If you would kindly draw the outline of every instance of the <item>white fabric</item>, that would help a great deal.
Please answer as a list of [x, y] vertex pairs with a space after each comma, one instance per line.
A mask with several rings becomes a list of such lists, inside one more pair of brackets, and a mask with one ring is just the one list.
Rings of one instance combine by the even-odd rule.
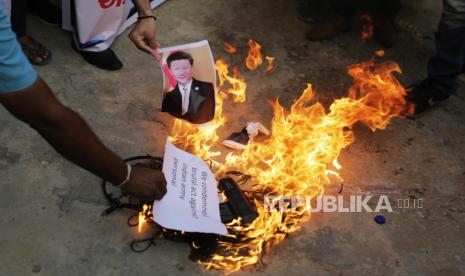
[[[74, 36], [78, 43], [82, 45], [88, 43], [102, 41], [94, 46], [81, 48], [83, 50], [96, 52], [103, 51], [109, 48], [116, 37], [136, 21], [138, 14], [136, 13], [129, 18], [127, 18], [133, 6], [132, 1], [128, 0], [102, 0], [98, 1], [94, 0], [75, 0], [75, 4], [78, 34]], [[71, 23], [70, 0], [62, 0], [63, 18], [63, 29], [71, 31], [74, 31]], [[152, 0], [151, 5], [152, 9], [162, 4], [166, 0]]]

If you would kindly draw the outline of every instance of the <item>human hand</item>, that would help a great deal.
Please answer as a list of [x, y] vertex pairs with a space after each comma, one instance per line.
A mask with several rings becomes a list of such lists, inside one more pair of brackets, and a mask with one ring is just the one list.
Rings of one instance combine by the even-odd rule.
[[166, 181], [164, 176], [162, 172], [158, 170], [151, 169], [143, 167], [139, 167], [133, 166], [130, 179], [122, 188], [123, 190], [132, 195], [144, 200], [159, 200], [167, 193], [166, 186]]
[[150, 54], [155, 57], [160, 62], [162, 55], [158, 51], [159, 45], [156, 40], [156, 34], [157, 30], [155, 20], [149, 17], [150, 18], [145, 18], [138, 20], [135, 26], [129, 35], [129, 37], [139, 50], [143, 51]]

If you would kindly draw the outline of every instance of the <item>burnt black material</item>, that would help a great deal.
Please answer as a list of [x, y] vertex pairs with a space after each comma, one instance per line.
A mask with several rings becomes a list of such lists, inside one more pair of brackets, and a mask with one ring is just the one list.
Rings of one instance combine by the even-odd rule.
[[220, 206], [220, 211], [221, 221], [224, 223], [228, 223], [232, 221], [237, 217], [233, 212], [228, 204], [229, 203], [220, 203], [219, 208]]
[[[231, 243], [236, 243], [240, 242], [240, 238], [237, 239], [220, 235], [204, 233], [191, 233], [167, 229], [163, 229], [162, 232], [164, 238], [173, 241], [189, 242], [191, 249], [189, 257], [192, 261], [208, 261], [214, 253], [218, 253], [221, 249], [218, 244], [219, 241]], [[242, 223], [250, 223], [255, 220], [258, 216], [256, 211], [249, 202], [237, 184], [233, 179], [228, 177], [220, 180], [218, 187], [225, 195], [228, 201], [220, 204], [220, 212], [222, 223], [228, 223], [235, 219], [242, 218]]]
[[[143, 252], [156, 245], [155, 240], [161, 235], [166, 239], [172, 241], [189, 243], [191, 250], [189, 257], [192, 261], [206, 261], [210, 260], [213, 254], [222, 252], [223, 249], [219, 246], [219, 241], [231, 244], [238, 244], [244, 241], [244, 237], [238, 235], [237, 238], [206, 233], [193, 233], [163, 228], [152, 237], [145, 239], [136, 239], [130, 242], [130, 246], [131, 250], [138, 253]], [[242, 218], [242, 223], [250, 223], [258, 217], [257, 213], [243, 193], [235, 181], [231, 177], [221, 179], [218, 188], [223, 191], [228, 201], [220, 204], [220, 213], [222, 222], [227, 223], [238, 218]], [[113, 188], [108, 185], [106, 181], [102, 181], [102, 188], [106, 198], [111, 206], [101, 214], [107, 215], [118, 209], [125, 208], [133, 209], [138, 212], [141, 211], [144, 204], [152, 205], [152, 202], [144, 202], [130, 196], [126, 193]], [[147, 155], [148, 156], [136, 156], [123, 160], [134, 166], [142, 166], [153, 169], [161, 170], [164, 158]], [[244, 183], [251, 177], [236, 171], [230, 171], [225, 175], [232, 175], [237, 177], [239, 183]], [[128, 226], [133, 227], [137, 227], [138, 223], [138, 213], [136, 213], [128, 219]], [[229, 233], [237, 235], [239, 233]]]
[[[258, 216], [257, 212], [251, 205], [235, 181], [231, 178], [224, 178], [219, 181], [218, 188], [224, 193], [228, 200], [228, 204], [235, 218], [241, 218], [243, 223], [250, 223], [255, 220]], [[225, 215], [228, 212], [224, 211]]]

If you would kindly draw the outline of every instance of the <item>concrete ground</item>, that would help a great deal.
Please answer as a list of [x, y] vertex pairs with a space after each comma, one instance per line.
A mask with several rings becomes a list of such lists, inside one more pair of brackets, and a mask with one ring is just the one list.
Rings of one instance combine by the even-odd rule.
[[[387, 194], [391, 199], [422, 198], [424, 205], [422, 209], [397, 209], [392, 213], [386, 213], [386, 225], [375, 224], [372, 213], [336, 213], [314, 214], [311, 220], [302, 225], [302, 230], [287, 238], [264, 257], [262, 270], [243, 271], [236, 274], [286, 275], [352, 275], [465, 275], [465, 119], [464, 86], [461, 91], [444, 106], [415, 120], [396, 120], [386, 130], [373, 133], [363, 127], [356, 128], [357, 141], [343, 152], [340, 161], [345, 182], [343, 194]], [[32, 130], [12, 117], [4, 109], [0, 109], [0, 245], [0, 275], [164, 275], [219, 274], [190, 261], [188, 246], [163, 240], [143, 254], [132, 253], [127, 246], [130, 240], [139, 236], [125, 225], [130, 211], [120, 211], [106, 217], [99, 216], [107, 205], [99, 186], [99, 179], [64, 160]], [[373, 41], [361, 43], [357, 29], [326, 42], [306, 42], [303, 35], [309, 26], [297, 19], [295, 1], [237, 0], [226, 1], [204, 0], [169, 0], [157, 10], [160, 43], [167, 46], [209, 39], [215, 57], [225, 56], [229, 62], [240, 65], [247, 50], [246, 42], [250, 37], [262, 44], [265, 54], [274, 56], [277, 66], [273, 73], [266, 75], [259, 71], [247, 72], [241, 67], [249, 86], [247, 104], [227, 106], [226, 112], [229, 122], [220, 133], [223, 137], [251, 119], [269, 123], [271, 107], [264, 103], [265, 98], [280, 98], [287, 107], [304, 89], [307, 81], [314, 84], [323, 102], [328, 103], [334, 97], [342, 96], [350, 81], [345, 67], [369, 58], [378, 47]], [[168, 130], [158, 120], [171, 123], [158, 112], [160, 101], [161, 73], [156, 61], [136, 50], [125, 33], [116, 41], [113, 48], [125, 64], [124, 69], [117, 72], [105, 72], [85, 63], [71, 48], [69, 35], [58, 28], [45, 25], [32, 16], [29, 22], [30, 32], [54, 52], [53, 64], [37, 69], [62, 101], [80, 113], [108, 146], [122, 156], [145, 154], [161, 155]], [[398, 62], [403, 70], [402, 83], [407, 84], [424, 78], [427, 59], [433, 52], [433, 35], [441, 10], [440, 1], [421, 0], [408, 2], [398, 17], [400, 36], [398, 46], [386, 51], [386, 58]], [[221, 49], [225, 40], [239, 47], [239, 55], [230, 57]], [[328, 194], [337, 194], [338, 187], [328, 189]]]

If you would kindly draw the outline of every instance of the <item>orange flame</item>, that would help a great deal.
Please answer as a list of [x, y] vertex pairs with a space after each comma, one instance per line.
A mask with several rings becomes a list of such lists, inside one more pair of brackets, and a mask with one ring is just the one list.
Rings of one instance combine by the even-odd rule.
[[355, 136], [351, 129], [355, 123], [363, 123], [373, 131], [385, 128], [391, 119], [404, 116], [410, 107], [404, 99], [406, 92], [392, 73], [401, 73], [399, 66], [391, 61], [377, 64], [372, 60], [349, 66], [348, 71], [353, 80], [353, 84], [350, 88], [348, 97], [336, 99], [327, 111], [317, 100], [310, 84], [288, 110], [281, 105], [277, 99], [273, 104], [274, 114], [272, 121], [272, 133], [269, 139], [261, 143], [253, 143], [240, 154], [230, 153], [224, 157], [224, 162], [214, 161], [221, 156], [221, 152], [212, 150], [219, 138], [216, 132], [226, 121], [222, 116], [222, 105], [227, 93], [221, 91], [226, 82], [233, 83], [228, 79], [227, 66], [222, 60], [217, 60], [216, 67], [220, 76], [220, 86], [217, 99], [217, 113], [211, 124], [198, 128], [180, 120], [176, 120], [170, 139], [177, 145], [210, 162], [212, 168], [219, 179], [226, 171], [235, 170], [251, 176], [254, 181], [253, 195], [262, 194], [253, 198], [259, 215], [257, 219], [248, 225], [243, 225], [239, 219], [227, 224], [230, 235], [240, 239], [238, 243], [219, 242], [220, 254], [215, 254], [210, 261], [203, 263], [206, 267], [232, 272], [240, 269], [245, 266], [257, 264], [263, 252], [268, 248], [279, 243], [287, 235], [300, 229], [299, 224], [310, 218], [310, 213], [303, 207], [285, 213], [278, 211], [271, 212], [264, 210], [263, 195], [273, 195], [278, 199], [285, 195], [301, 195], [314, 197], [323, 195], [326, 186], [332, 184], [332, 179], [342, 180], [337, 171], [342, 168], [337, 159], [343, 149], [354, 141]]
[[[220, 91], [216, 91], [216, 111], [214, 119], [206, 125], [198, 126], [192, 124], [184, 120], [176, 119], [172, 128], [172, 136], [167, 137], [171, 142], [187, 151], [192, 153], [205, 160], [211, 160], [217, 166], [216, 162], [211, 159], [222, 154], [221, 152], [213, 151], [212, 146], [213, 148], [220, 137], [215, 133], [225, 123], [225, 119], [222, 115], [222, 110], [223, 98], [227, 97], [227, 93]], [[221, 70], [227, 70], [227, 65], [220, 60], [218, 60], [215, 65], [219, 75], [221, 85], [225, 82], [226, 78], [222, 79]], [[227, 72], [222, 76], [227, 77]]]
[[363, 13], [362, 15], [361, 13], [361, 19], [363, 23], [362, 32], [361, 34], [362, 40], [366, 42], [368, 40], [373, 36], [374, 32], [373, 18], [371, 14], [367, 13]]
[[237, 48], [236, 48], [229, 43], [227, 42], [225, 42], [224, 45], [224, 50], [229, 53], [232, 54], [236, 53], [237, 52]]
[[375, 51], [375, 57], [384, 57], [385, 53], [384, 50], [379, 50]]
[[249, 70], [253, 71], [253, 70], [257, 69], [257, 67], [261, 65], [263, 61], [261, 50], [261, 45], [256, 42], [255, 41], [250, 39], [248, 42], [249, 50], [248, 57], [247, 55], [246, 62], [246, 66]]
[[146, 213], [147, 211], [149, 206], [145, 204], [143, 206], [143, 211], [139, 212], [138, 221], [138, 232], [141, 233], [144, 223], [145, 225]]
[[272, 57], [266, 56], [265, 59], [266, 59], [268, 64], [266, 69], [265, 72], [269, 72], [274, 68], [273, 64], [274, 60], [274, 57]]
[[243, 78], [244, 77], [239, 76], [239, 73], [236, 66], [233, 71], [233, 77], [229, 76], [229, 71], [228, 66], [223, 60], [219, 59], [215, 64], [215, 67], [218, 73], [220, 84], [222, 86], [227, 82], [232, 86], [225, 93], [233, 95], [233, 101], [237, 103], [242, 103], [246, 101], [246, 90], [247, 86]]

